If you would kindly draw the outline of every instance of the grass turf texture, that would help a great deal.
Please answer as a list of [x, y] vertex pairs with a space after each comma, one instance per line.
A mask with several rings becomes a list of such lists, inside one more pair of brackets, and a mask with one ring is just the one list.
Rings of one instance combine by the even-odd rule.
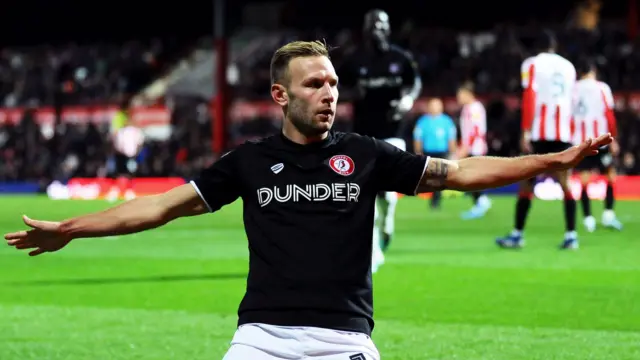
[[[599, 228], [593, 235], [580, 232], [581, 248], [578, 252], [557, 251], [564, 232], [561, 202], [535, 201], [526, 234], [528, 245], [523, 251], [498, 250], [492, 241], [512, 228], [514, 202], [513, 198], [495, 198], [492, 211], [483, 220], [459, 221], [459, 213], [471, 206], [468, 198], [444, 199], [442, 211], [430, 212], [424, 200], [404, 197], [398, 205], [396, 232], [386, 263], [374, 277], [376, 330], [373, 337], [384, 359], [545, 360], [615, 360], [640, 359], [640, 251], [638, 202], [618, 202], [618, 214], [627, 226], [622, 234]], [[238, 202], [213, 215], [183, 219], [157, 230], [125, 237], [79, 240], [60, 252], [32, 258], [7, 246], [0, 246], [0, 360], [56, 359], [221, 359], [235, 330], [237, 306], [243, 294], [247, 269], [247, 247]], [[23, 213], [37, 219], [59, 219], [110, 206], [105, 201], [53, 201], [38, 197], [1, 197], [0, 229], [2, 233], [23, 228], [20, 217]], [[600, 217], [601, 202], [594, 202], [595, 216]]]

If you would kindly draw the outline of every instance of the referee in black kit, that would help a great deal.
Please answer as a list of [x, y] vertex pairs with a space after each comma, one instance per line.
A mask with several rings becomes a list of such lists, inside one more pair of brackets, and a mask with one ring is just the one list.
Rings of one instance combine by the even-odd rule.
[[[412, 130], [407, 122], [406, 115], [412, 108], [415, 101], [421, 93], [422, 85], [418, 66], [409, 52], [389, 43], [390, 25], [389, 15], [382, 10], [374, 9], [365, 13], [363, 30], [364, 42], [350, 55], [338, 74], [341, 78], [341, 85], [354, 90], [355, 99], [353, 103], [353, 132], [382, 140], [404, 151], [406, 150], [405, 136]], [[398, 199], [397, 192], [387, 192], [379, 193], [376, 206], [374, 225], [372, 260], [372, 270], [374, 274], [384, 262], [384, 254], [393, 236], [395, 225], [395, 210]]]
[[239, 198], [243, 200], [244, 222], [250, 250], [249, 270], [246, 292], [238, 311], [238, 327], [224, 360], [310, 359], [327, 360], [378, 360], [380, 356], [370, 337], [374, 326], [371, 269], [371, 243], [375, 198], [378, 191], [396, 191], [407, 195], [447, 188], [468, 191], [500, 186], [530, 178], [546, 171], [571, 168], [586, 156], [612, 141], [609, 134], [559, 153], [508, 158], [475, 157], [452, 161], [415, 155], [370, 137], [331, 131], [338, 97], [338, 80], [325, 45], [320, 42], [292, 42], [277, 50], [271, 61], [271, 97], [283, 110], [282, 133], [241, 145], [221, 158], [193, 181], [162, 194], [137, 198], [103, 211], [61, 221], [41, 221], [24, 217], [24, 222], [32, 229], [4, 235], [9, 244], [19, 249], [31, 249], [31, 256], [61, 249], [74, 239], [135, 233], [161, 226], [178, 218], [214, 212]]

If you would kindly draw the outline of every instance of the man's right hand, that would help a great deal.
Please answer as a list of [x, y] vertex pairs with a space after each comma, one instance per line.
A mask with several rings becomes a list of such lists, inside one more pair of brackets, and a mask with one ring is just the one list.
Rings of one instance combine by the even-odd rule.
[[54, 252], [66, 246], [72, 239], [62, 234], [60, 230], [60, 222], [45, 221], [29, 219], [26, 215], [23, 218], [24, 223], [32, 229], [5, 234], [4, 238], [7, 240], [8, 245], [13, 246], [17, 249], [36, 249], [29, 252], [29, 256], [36, 256], [46, 252]]

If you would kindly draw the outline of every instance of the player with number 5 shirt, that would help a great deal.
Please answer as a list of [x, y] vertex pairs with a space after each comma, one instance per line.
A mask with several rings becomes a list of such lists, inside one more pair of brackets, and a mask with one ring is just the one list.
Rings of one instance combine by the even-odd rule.
[[[537, 55], [528, 58], [523, 62], [521, 69], [523, 93], [522, 98], [522, 149], [524, 153], [546, 154], [566, 150], [572, 146], [572, 96], [576, 80], [576, 70], [572, 63], [555, 52], [557, 46], [554, 35], [550, 32], [545, 31], [540, 34], [536, 44]], [[534, 179], [521, 183], [516, 206], [515, 226], [511, 233], [495, 240], [501, 248], [521, 248], [524, 244], [523, 233], [532, 198]], [[564, 194], [564, 210], [566, 230], [561, 249], [576, 249], [578, 245], [576, 230], [576, 204], [569, 187], [569, 172], [565, 170], [547, 174], [559, 182]]]

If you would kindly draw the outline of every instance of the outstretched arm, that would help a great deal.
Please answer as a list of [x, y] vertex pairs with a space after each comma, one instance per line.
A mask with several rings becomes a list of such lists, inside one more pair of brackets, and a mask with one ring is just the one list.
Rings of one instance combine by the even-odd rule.
[[177, 218], [196, 215], [207, 212], [206, 206], [191, 184], [185, 184], [172, 189], [162, 194], [140, 197], [123, 203], [117, 206], [99, 212], [65, 220], [60, 223], [60, 233], [73, 238], [84, 238], [131, 234], [159, 227]]
[[103, 211], [73, 218], [59, 222], [34, 220], [24, 216], [23, 221], [32, 229], [6, 234], [5, 238], [9, 244], [19, 249], [34, 249], [29, 255], [38, 255], [44, 252], [56, 251], [65, 246], [73, 239], [130, 234], [158, 227], [180, 217], [191, 216], [207, 212], [207, 208], [205, 203], [192, 185], [187, 184], [175, 188], [165, 193], [137, 198]]
[[582, 144], [571, 148], [563, 152], [543, 155], [533, 155], [511, 158], [489, 157], [473, 157], [455, 161], [431, 158], [428, 163], [417, 190], [418, 193], [435, 191], [445, 189], [450, 189], [462, 191], [473, 191], [499, 187], [529, 179], [543, 173], [553, 171], [571, 169], [585, 157], [597, 154], [599, 148], [611, 143], [613, 139], [609, 133], [594, 139], [589, 139]]

